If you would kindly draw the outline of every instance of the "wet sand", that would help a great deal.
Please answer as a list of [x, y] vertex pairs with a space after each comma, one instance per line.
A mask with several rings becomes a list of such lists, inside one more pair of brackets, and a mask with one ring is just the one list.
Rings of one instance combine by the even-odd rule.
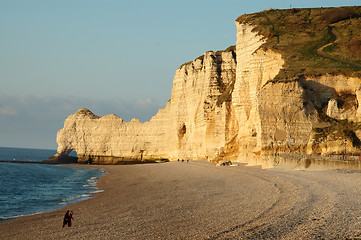
[[[63, 209], [15, 219], [0, 223], [0, 239], [246, 239], [258, 239], [262, 238], [275, 239], [314, 239], [318, 238], [331, 239], [361, 238], [361, 171], [357, 170], [293, 171], [279, 169], [263, 170], [257, 167], [217, 167], [204, 161], [190, 161], [189, 163], [175, 162], [156, 164], [99, 166], [109, 173], [98, 181], [98, 188], [105, 190], [90, 199], [75, 203]], [[63, 215], [68, 208], [74, 212], [73, 226], [62, 228]]]

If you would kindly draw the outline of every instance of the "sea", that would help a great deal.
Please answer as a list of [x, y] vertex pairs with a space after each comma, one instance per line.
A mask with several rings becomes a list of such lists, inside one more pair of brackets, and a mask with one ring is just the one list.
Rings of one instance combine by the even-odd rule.
[[[59, 209], [71, 203], [89, 198], [103, 190], [97, 189], [96, 184], [99, 177], [106, 174], [102, 169], [70, 165], [35, 164], [4, 162], [0, 162], [0, 221], [2, 221], [18, 217]], [[19, 161], [40, 162], [55, 154], [56, 150], [33, 149], [0, 147], [0, 160], [11, 161]]]

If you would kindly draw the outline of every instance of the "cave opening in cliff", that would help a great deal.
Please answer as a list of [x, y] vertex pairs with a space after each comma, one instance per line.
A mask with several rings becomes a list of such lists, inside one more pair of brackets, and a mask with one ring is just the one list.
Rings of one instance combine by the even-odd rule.
[[68, 156], [71, 157], [76, 157], [77, 159], [77, 152], [74, 150], [72, 150], [69, 154]]

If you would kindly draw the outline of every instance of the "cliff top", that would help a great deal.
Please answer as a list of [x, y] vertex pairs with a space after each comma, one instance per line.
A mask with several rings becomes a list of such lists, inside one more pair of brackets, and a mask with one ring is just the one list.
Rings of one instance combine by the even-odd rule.
[[89, 110], [85, 108], [81, 108], [83, 109], [80, 109], [75, 113], [72, 115], [77, 118], [79, 117], [84, 118], [84, 117], [86, 118], [95, 119], [99, 119], [100, 117], [96, 115], [92, 112]]
[[284, 69], [275, 79], [287, 79], [299, 74], [314, 75], [329, 73], [334, 75], [341, 74], [348, 76], [361, 77], [361, 6], [354, 7], [292, 9], [278, 10], [272, 9], [252, 14], [247, 14], [241, 16], [235, 21], [239, 23], [247, 23], [255, 26], [255, 30], [265, 37], [268, 41], [261, 47], [281, 53], [285, 61]]
[[[236, 51], [236, 47], [237, 46], [233, 45], [224, 50], [217, 51], [216, 50], [215, 55], [222, 55], [222, 53], [227, 52], [233, 52], [235, 54], [234, 52]], [[178, 69], [179, 69], [187, 65], [192, 63], [194, 61], [198, 59], [202, 61], [203, 61], [204, 57], [204, 55], [202, 55], [193, 60], [185, 63], [181, 65]]]

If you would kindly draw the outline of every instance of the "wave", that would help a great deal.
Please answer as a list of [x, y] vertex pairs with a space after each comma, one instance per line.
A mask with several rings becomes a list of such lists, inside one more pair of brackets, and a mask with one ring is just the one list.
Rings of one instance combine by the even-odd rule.
[[[92, 197], [93, 194], [100, 193], [104, 191], [105, 190], [98, 190], [96, 186], [99, 178], [98, 176], [93, 176], [86, 180], [86, 182], [88, 183], [81, 186], [87, 189], [87, 191], [75, 196], [70, 197], [65, 199], [61, 199], [61, 202], [58, 204], [61, 205], [67, 205], [67, 204], [82, 200], [84, 200]], [[101, 175], [99, 176], [103, 176], [106, 174], [102, 168]]]
[[[68, 166], [54, 166], [50, 165], [38, 166], [25, 165], [17, 166], [11, 165], [0, 169], [0, 191], [1, 196], [0, 222], [15, 218], [33, 215], [62, 208], [70, 204], [83, 200], [91, 198], [95, 194], [103, 192], [103, 190], [97, 189], [97, 182], [99, 177], [108, 174], [102, 169], [94, 169], [88, 172], [89, 168], [84, 168]], [[11, 185], [2, 183], [7, 182], [7, 178], [1, 176], [17, 176]], [[27, 186], [24, 191], [25, 184]]]
[[91, 192], [92, 194], [104, 192], [104, 190], [96, 190]]

